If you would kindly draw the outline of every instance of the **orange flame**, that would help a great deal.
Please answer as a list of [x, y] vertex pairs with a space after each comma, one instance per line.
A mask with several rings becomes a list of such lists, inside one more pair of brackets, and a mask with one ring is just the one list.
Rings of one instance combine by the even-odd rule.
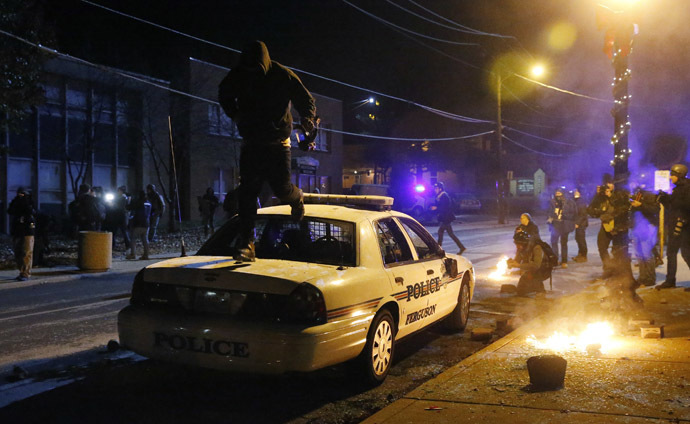
[[621, 342], [613, 337], [615, 333], [613, 328], [608, 321], [589, 323], [579, 335], [569, 335], [556, 331], [545, 340], [542, 341], [531, 335], [526, 339], [527, 343], [539, 349], [548, 350], [559, 352], [573, 351], [586, 352], [590, 349], [604, 353], [610, 352], [620, 347]]
[[499, 261], [496, 266], [496, 270], [492, 272], [487, 277], [492, 280], [499, 281], [505, 279], [507, 275], [508, 271], [508, 264], [507, 266], [508, 256], [503, 256]]

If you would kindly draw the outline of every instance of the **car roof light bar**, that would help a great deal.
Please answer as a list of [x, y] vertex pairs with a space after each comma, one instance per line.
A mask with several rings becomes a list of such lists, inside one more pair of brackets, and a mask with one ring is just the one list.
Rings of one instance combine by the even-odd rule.
[[393, 197], [370, 195], [348, 195], [326, 194], [304, 193], [304, 204], [320, 204], [341, 205], [345, 205], [377, 210], [390, 210], [394, 202]]

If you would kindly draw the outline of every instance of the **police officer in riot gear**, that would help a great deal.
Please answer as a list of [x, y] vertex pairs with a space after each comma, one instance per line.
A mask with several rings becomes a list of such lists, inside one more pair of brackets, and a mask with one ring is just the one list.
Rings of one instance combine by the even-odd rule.
[[294, 72], [271, 59], [266, 46], [262, 41], [254, 41], [245, 46], [237, 64], [219, 85], [219, 102], [225, 112], [236, 124], [243, 141], [240, 159], [239, 215], [240, 219], [240, 239], [236, 259], [243, 261], [255, 261], [254, 236], [254, 224], [256, 216], [256, 200], [264, 182], [268, 183], [276, 197], [284, 204], [291, 204], [293, 218], [300, 221], [304, 215], [303, 192], [291, 183], [291, 166], [290, 135], [292, 131], [291, 105], [295, 108], [301, 117], [301, 126], [306, 133], [314, 130], [315, 108], [314, 99]]
[[679, 250], [686, 263], [690, 266], [690, 229], [688, 228], [690, 217], [690, 182], [686, 177], [688, 170], [687, 166], [680, 164], [676, 164], [671, 167], [670, 180], [675, 186], [671, 194], [659, 192], [659, 202], [665, 206], [667, 213], [668, 236], [667, 257], [667, 273], [665, 281], [656, 287], [658, 289], [676, 288], [677, 255]]

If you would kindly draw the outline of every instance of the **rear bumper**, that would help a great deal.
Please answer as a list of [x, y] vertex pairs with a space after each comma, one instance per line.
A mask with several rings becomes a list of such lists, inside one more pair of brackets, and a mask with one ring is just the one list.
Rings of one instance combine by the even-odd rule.
[[243, 372], [275, 374], [290, 371], [311, 371], [354, 358], [361, 352], [365, 343], [368, 329], [374, 314], [307, 328], [298, 326], [273, 323], [242, 322], [234, 321], [230, 317], [185, 315], [129, 305], [118, 314], [118, 329], [120, 341], [123, 346], [143, 356], [158, 360], [208, 368]]

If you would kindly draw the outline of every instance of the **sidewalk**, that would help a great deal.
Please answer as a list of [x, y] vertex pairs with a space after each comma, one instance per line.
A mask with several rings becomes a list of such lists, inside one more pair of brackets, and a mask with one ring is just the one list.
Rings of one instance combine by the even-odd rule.
[[[534, 298], [534, 302], [553, 302], [550, 312], [528, 323], [459, 363], [369, 418], [364, 423], [532, 423], [617, 423], [690, 422], [690, 294], [683, 287], [660, 291], [649, 288], [638, 289], [638, 293], [644, 300], [644, 308], [631, 314], [612, 314], [601, 301], [604, 294], [603, 283], [598, 281], [579, 293], [556, 300]], [[620, 334], [614, 338], [620, 345], [608, 353], [555, 352], [568, 361], [564, 387], [554, 391], [535, 391], [531, 389], [526, 363], [529, 357], [553, 352], [536, 348], [526, 341], [529, 335], [543, 341], [556, 330], [566, 333], [591, 321], [600, 321], [604, 318], [616, 324]], [[628, 318], [652, 318], [656, 324], [664, 324], [665, 339], [642, 339], [639, 329], [628, 329]], [[682, 266], [678, 275], [680, 283], [687, 287], [690, 275], [686, 267]]]
[[[39, 284], [54, 283], [84, 278], [90, 278], [103, 275], [109, 275], [136, 272], [144, 267], [162, 260], [181, 256], [179, 252], [173, 252], [151, 255], [149, 260], [130, 260], [124, 259], [125, 252], [115, 252], [112, 262], [112, 266], [108, 271], [100, 272], [81, 271], [76, 264], [72, 266], [36, 267], [32, 269], [32, 275], [29, 280], [21, 282], [14, 281], [18, 274], [17, 269], [0, 270], [0, 290], [21, 287], [25, 287]], [[188, 252], [187, 255], [193, 255], [195, 252]]]

